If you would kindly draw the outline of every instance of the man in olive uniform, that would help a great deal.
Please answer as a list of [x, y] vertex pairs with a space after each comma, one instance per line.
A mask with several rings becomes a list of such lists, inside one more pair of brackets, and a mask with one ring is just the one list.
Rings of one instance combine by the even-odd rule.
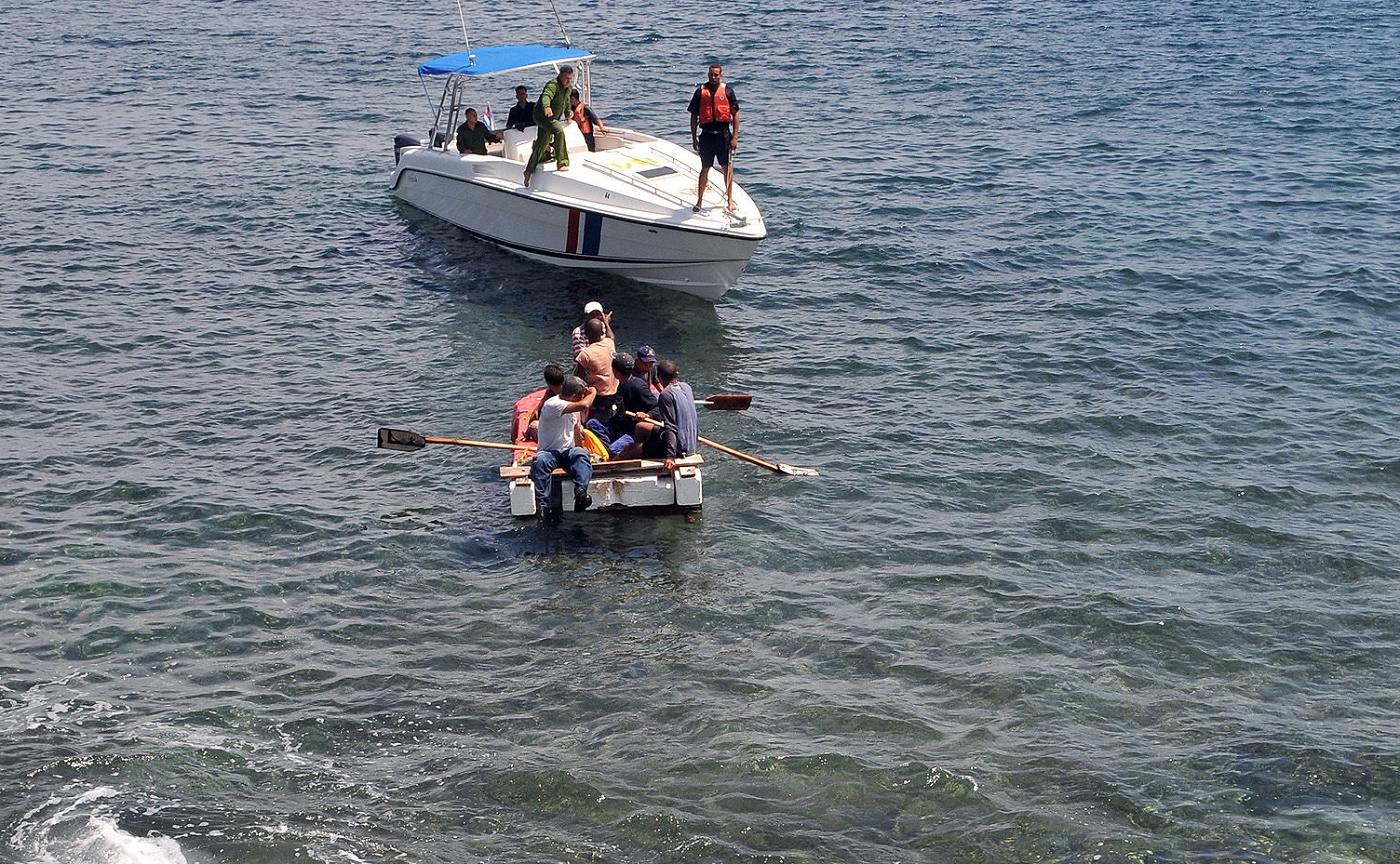
[[569, 162], [563, 124], [571, 115], [570, 98], [574, 76], [574, 69], [567, 64], [559, 68], [559, 74], [546, 83], [535, 106], [534, 117], [538, 132], [533, 151], [524, 173], [524, 185], [528, 187], [535, 172], [552, 142], [558, 171], [567, 171]]
[[459, 152], [464, 154], [469, 152], [479, 155], [488, 155], [488, 143], [498, 143], [501, 138], [478, 121], [478, 114], [474, 108], [468, 108], [465, 113], [463, 122], [458, 128], [456, 134], [456, 145]]

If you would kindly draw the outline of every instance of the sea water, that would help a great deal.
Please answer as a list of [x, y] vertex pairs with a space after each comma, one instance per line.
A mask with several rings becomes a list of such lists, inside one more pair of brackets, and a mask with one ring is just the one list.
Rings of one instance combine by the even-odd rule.
[[[686, 140], [689, 92], [719, 60], [742, 105], [737, 176], [762, 207], [771, 232], [737, 286], [718, 305], [632, 283], [550, 269], [509, 256], [398, 202], [387, 191], [394, 135], [431, 125], [416, 63], [463, 47], [455, 5], [274, 2], [52, 4], [18, 0], [0, 11], [0, 189], [3, 193], [0, 430], [0, 862], [158, 862], [1400, 862], [1397, 537], [1400, 533], [1400, 103], [1400, 12], [1382, 2], [946, 2], [650, 4], [600, 1], [560, 7], [572, 43], [597, 53], [592, 102], [605, 122]], [[506, 435], [510, 404], [567, 354], [568, 334], [589, 299], [605, 302], [624, 348], [653, 344], [700, 393], [752, 393], [749, 412], [702, 412], [701, 433], [745, 452], [822, 472], [789, 478], [707, 450], [705, 509], [696, 517], [587, 514], [552, 527], [511, 518], [494, 451], [434, 446], [414, 454], [376, 450], [377, 426], [486, 441]], [[559, 40], [550, 9], [466, 4], [472, 44]], [[481, 94], [501, 117], [518, 82], [539, 93], [543, 72]]]

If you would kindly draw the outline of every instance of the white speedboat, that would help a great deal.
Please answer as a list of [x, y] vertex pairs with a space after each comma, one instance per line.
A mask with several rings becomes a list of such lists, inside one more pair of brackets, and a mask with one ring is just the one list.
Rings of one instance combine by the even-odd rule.
[[[451, 138], [467, 108], [489, 105], [489, 96], [508, 93], [524, 71], [545, 72], [566, 64], [576, 67], [575, 84], [584, 102], [589, 102], [591, 54], [575, 49], [525, 45], [489, 47], [449, 54], [421, 64], [417, 69], [427, 95], [429, 80], [445, 79], [441, 97], [433, 107], [434, 123], [427, 140], [401, 134], [395, 141], [396, 166], [390, 187], [397, 197], [478, 237], [523, 256], [557, 266], [597, 270], [689, 293], [713, 302], [734, 284], [767, 231], [762, 217], [749, 195], [736, 183], [733, 188], [734, 210], [726, 210], [723, 170], [712, 168], [701, 212], [693, 212], [701, 163], [694, 151], [653, 135], [607, 125], [608, 132], [595, 134], [596, 152], [588, 152], [582, 133], [572, 121], [565, 125], [570, 164], [568, 172], [556, 171], [552, 162], [543, 163], [526, 188], [522, 177], [536, 137], [536, 129], [502, 130], [503, 141], [489, 146], [487, 155], [460, 154]], [[496, 80], [493, 91], [472, 87], [479, 79], [507, 75], [509, 81]], [[549, 75], [537, 74], [530, 87], [535, 94]]]

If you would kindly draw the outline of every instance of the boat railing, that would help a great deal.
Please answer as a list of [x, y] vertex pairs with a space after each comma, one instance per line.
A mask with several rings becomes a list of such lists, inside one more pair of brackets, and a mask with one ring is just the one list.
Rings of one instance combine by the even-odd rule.
[[[680, 159], [663, 150], [653, 149], [651, 154], [660, 161], [665, 163], [680, 173], [687, 175], [698, 183], [699, 171], [693, 164]], [[720, 185], [712, 179], [708, 186], [705, 197], [708, 202], [711, 198], [712, 193], [717, 196], [721, 195], [723, 171], [720, 171]], [[730, 225], [746, 225], [748, 220], [730, 215]], [[718, 206], [724, 202], [720, 200], [713, 205]]]
[[698, 179], [699, 173], [691, 164], [677, 158], [663, 150], [653, 149], [651, 154], [661, 161], [667, 163], [679, 172]]
[[[658, 196], [682, 206], [690, 206], [691, 200], [665, 190], [626, 171], [588, 161], [589, 166], [640, 188], [647, 189]], [[699, 171], [691, 164], [659, 148], [648, 148], [648, 157], [657, 164], [667, 167], [698, 183]], [[715, 206], [723, 206], [722, 180], [719, 184], [711, 182], [706, 191], [706, 201]], [[655, 139], [651, 136], [639, 134], [627, 134], [632, 130], [613, 130], [620, 132], [625, 144], [645, 144]], [[742, 226], [747, 224], [747, 219], [725, 211], [731, 226]], [[715, 201], [710, 200], [715, 196], [721, 196]]]
[[584, 164], [593, 169], [625, 182], [640, 189], [644, 189], [657, 196], [675, 203], [680, 206], [687, 206], [688, 201], [682, 197], [661, 188], [656, 185], [636, 176], [631, 172], [623, 170], [588, 159]]

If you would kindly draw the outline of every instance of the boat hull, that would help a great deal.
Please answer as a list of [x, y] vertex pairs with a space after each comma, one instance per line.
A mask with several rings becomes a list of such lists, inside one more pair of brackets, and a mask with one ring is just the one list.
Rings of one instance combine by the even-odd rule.
[[721, 212], [692, 213], [686, 201], [674, 192], [661, 194], [643, 188], [603, 160], [625, 165], [620, 154], [584, 154], [564, 173], [547, 166], [536, 173], [529, 188], [523, 185], [523, 164], [495, 156], [460, 155], [453, 151], [419, 146], [402, 149], [392, 183], [393, 194], [417, 208], [457, 226], [479, 238], [527, 258], [562, 267], [595, 270], [673, 289], [714, 301], [734, 285], [767, 231], [754, 211], [755, 225]]

